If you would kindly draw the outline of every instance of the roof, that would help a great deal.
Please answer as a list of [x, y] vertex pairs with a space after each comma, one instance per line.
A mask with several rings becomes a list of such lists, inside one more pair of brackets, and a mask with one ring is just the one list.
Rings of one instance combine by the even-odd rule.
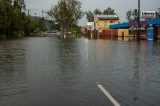
[[[108, 27], [111, 29], [115, 29], [120, 28], [118, 29], [128, 28], [134, 26], [135, 26], [139, 23], [135, 21], [136, 22], [131, 22], [127, 23], [129, 22], [126, 23], [114, 24], [113, 24]], [[151, 20], [144, 21], [140, 21], [140, 25], [152, 25], [150, 24], [155, 25], [160, 25], [160, 19], [149, 19]]]
[[151, 19], [153, 20], [148, 20], [148, 23], [151, 24], [155, 24], [160, 25], [160, 19]]
[[129, 28], [128, 23], [121, 23], [119, 24], [113, 24], [109, 26], [110, 29], [123, 28], [121, 29], [125, 28], [128, 28], [128, 26]]
[[119, 17], [116, 15], [98, 15], [98, 19], [103, 20], [119, 20]]

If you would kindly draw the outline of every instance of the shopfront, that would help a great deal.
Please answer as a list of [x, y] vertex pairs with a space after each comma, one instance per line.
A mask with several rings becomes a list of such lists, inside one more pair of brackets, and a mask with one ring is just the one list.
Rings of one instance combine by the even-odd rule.
[[[140, 36], [145, 36], [147, 40], [151, 41], [156, 40], [159, 38], [160, 38], [160, 19], [148, 19], [150, 20], [140, 21], [139, 25], [140, 25], [139, 29], [141, 33], [140, 32]], [[134, 27], [134, 31], [137, 31], [138, 29], [138, 22], [130, 22], [126, 23], [123, 23], [111, 25], [108, 27], [111, 29], [125, 29], [123, 28], [129, 29], [133, 29]]]

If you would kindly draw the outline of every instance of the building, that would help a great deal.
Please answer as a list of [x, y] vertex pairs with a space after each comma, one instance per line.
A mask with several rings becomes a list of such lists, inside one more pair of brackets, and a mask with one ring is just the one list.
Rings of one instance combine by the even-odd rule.
[[109, 37], [117, 37], [122, 35], [124, 36], [128, 36], [128, 29], [110, 29], [110, 28], [109, 26], [114, 24], [118, 24], [119, 22], [119, 17], [116, 15], [95, 15], [94, 17], [95, 27], [96, 31], [97, 29], [98, 35], [100, 38]]
[[95, 29], [94, 24], [94, 22], [87, 22], [87, 25], [81, 28], [81, 33], [86, 37], [90, 37], [88, 36], [93, 37], [93, 33]]
[[117, 36], [118, 34], [118, 30], [116, 29], [109, 29], [109, 25], [116, 24], [120, 23], [119, 22], [119, 17], [116, 15], [95, 15], [94, 18], [95, 26], [95, 30], [96, 28], [98, 38], [107, 38], [113, 36]]
[[[160, 39], [160, 19], [156, 19], [155, 16], [156, 12], [154, 11], [141, 11], [140, 20], [140, 22], [134, 21], [130, 21], [126, 23], [113, 24], [108, 27], [111, 29], [118, 29], [118, 30], [122, 29], [120, 30], [125, 29], [129, 29], [129, 35], [137, 36], [137, 38], [145, 38], [145, 39], [153, 41], [154, 39], [154, 41], [158, 39], [159, 37]], [[122, 33], [121, 31], [120, 33]]]
[[118, 24], [119, 23], [119, 19], [117, 15], [95, 15], [94, 18], [95, 26], [96, 30], [102, 31], [105, 30], [109, 30], [109, 25], [114, 24]]
[[[140, 21], [139, 26], [140, 24], [140, 30], [139, 28], [140, 32], [140, 37], [145, 36], [146, 39], [153, 41], [153, 40], [157, 40], [158, 37], [159, 39], [160, 33], [160, 19], [147, 19], [149, 20]], [[111, 29], [129, 29], [136, 28], [134, 29], [136, 33], [137, 31], [138, 22], [128, 22], [126, 23], [113, 24], [108, 27]], [[145, 29], [144, 31], [141, 29]]]
[[115, 28], [115, 29], [110, 28], [110, 24], [111, 25], [119, 24], [119, 17], [116, 15], [95, 15], [94, 18], [94, 22], [87, 22], [87, 25], [84, 27], [82, 27], [81, 31], [84, 36], [91, 38], [114, 38], [120, 36], [124, 36], [124, 37], [129, 35], [129, 29], [123, 28], [125, 29], [121, 29]]

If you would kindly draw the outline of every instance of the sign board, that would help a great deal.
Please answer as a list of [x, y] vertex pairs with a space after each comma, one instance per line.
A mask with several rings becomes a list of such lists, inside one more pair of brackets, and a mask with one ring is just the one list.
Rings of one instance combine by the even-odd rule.
[[87, 30], [94, 30], [94, 22], [87, 22]]
[[102, 32], [102, 30], [98, 30], [98, 32]]
[[148, 39], [149, 41], [153, 41], [154, 35], [154, 29], [152, 28], [148, 28]]
[[141, 18], [144, 19], [151, 19], [155, 18], [155, 11], [141, 11]]

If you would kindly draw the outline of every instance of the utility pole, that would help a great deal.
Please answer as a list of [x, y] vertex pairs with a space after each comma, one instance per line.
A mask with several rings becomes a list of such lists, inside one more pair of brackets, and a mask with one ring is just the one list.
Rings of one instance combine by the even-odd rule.
[[43, 17], [44, 11], [42, 9], [42, 19]]
[[9, 26], [8, 35], [8, 39], [10, 39], [11, 35], [11, 11], [12, 13], [11, 8], [12, 1], [10, 0], [9, 1], [9, 16], [8, 14], [9, 22]]
[[30, 12], [29, 8], [28, 11], [28, 17], [29, 19]]
[[37, 27], [36, 29], [37, 26], [36, 25], [36, 11], [35, 14], [35, 36], [36, 34]]
[[137, 38], [138, 43], [140, 39], [140, 0], [138, 0], [138, 27]]

